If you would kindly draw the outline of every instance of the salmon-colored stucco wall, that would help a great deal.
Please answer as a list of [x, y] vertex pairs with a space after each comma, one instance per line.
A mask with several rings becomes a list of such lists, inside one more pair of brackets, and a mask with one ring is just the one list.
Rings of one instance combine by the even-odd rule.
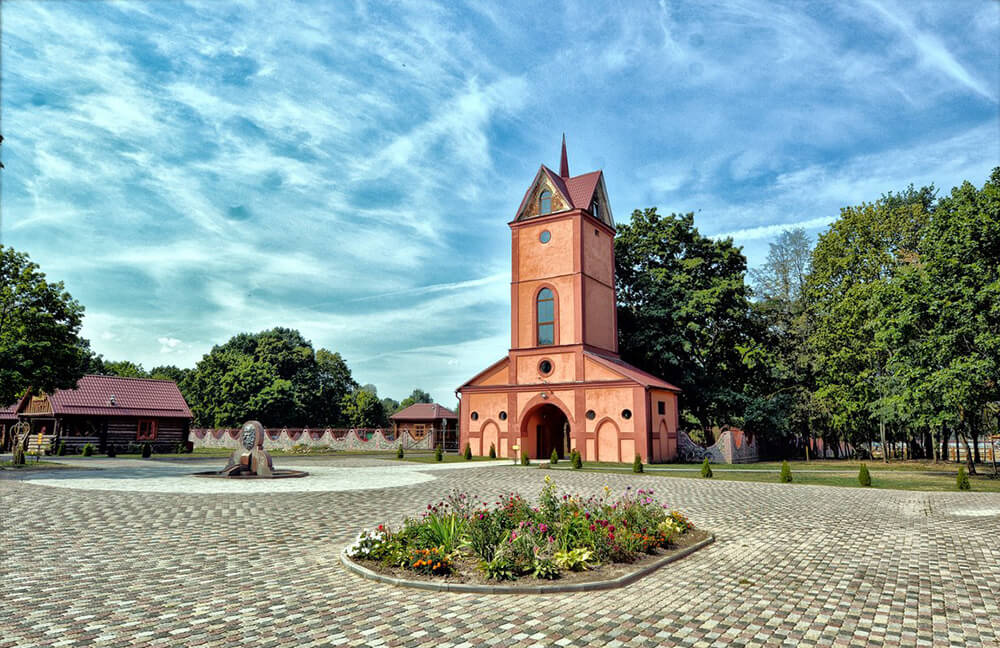
[[617, 380], [622, 380], [622, 375], [609, 369], [588, 358], [585, 358], [584, 368], [585, 372], [585, 380], [590, 381]]
[[519, 311], [518, 334], [518, 348], [534, 348], [536, 333], [536, 294], [542, 285], [550, 285], [555, 289], [558, 308], [556, 323], [559, 331], [557, 344], [571, 344], [578, 343], [575, 319], [575, 299], [572, 277], [554, 277], [546, 281], [532, 281], [520, 283], [518, 287], [518, 307]]
[[[596, 427], [604, 418], [610, 418], [623, 433], [633, 433], [639, 413], [635, 411], [633, 389], [633, 387], [586, 389], [585, 397], [586, 410], [594, 410], [595, 418], [586, 422], [586, 430], [589, 434], [596, 432]], [[622, 419], [621, 412], [625, 409], [633, 410], [633, 415], [631, 419]]]
[[[568, 218], [519, 228], [517, 237], [518, 253], [518, 281], [527, 281], [572, 273], [574, 260], [573, 249], [573, 220]], [[551, 236], [548, 243], [541, 243], [539, 236], [543, 230], [548, 230]]]
[[614, 351], [616, 334], [614, 329], [615, 315], [614, 294], [611, 288], [585, 276], [584, 280], [585, 308], [585, 343], [600, 348]]
[[[656, 442], [654, 449], [657, 445], [659, 452], [654, 452], [654, 461], [669, 461], [676, 458], [677, 450], [678, 401], [676, 393], [662, 390], [650, 390], [649, 395], [652, 433]], [[660, 416], [658, 405], [659, 401], [664, 403], [664, 414]]]
[[[543, 382], [555, 383], [575, 381], [575, 358], [573, 353], [547, 353], [543, 351], [539, 353], [518, 357], [516, 367], [517, 384], [535, 384]], [[547, 359], [553, 364], [553, 371], [547, 376], [543, 376], [538, 369], [538, 365], [543, 359]]]
[[508, 363], [504, 363], [493, 372], [493, 373], [483, 377], [475, 383], [478, 385], [505, 385], [509, 383], [509, 370]]
[[583, 225], [583, 253], [584, 272], [590, 276], [609, 286], [613, 284], [612, 238], [603, 231], [585, 221]]
[[[499, 419], [499, 412], [507, 409], [508, 398], [505, 392], [497, 393], [472, 393], [465, 396], [469, 400], [468, 409], [469, 413], [468, 428], [472, 434], [478, 433], [482, 425], [491, 420], [496, 421], [501, 430], [506, 429], [506, 422]], [[472, 420], [470, 414], [474, 411], [478, 413], [478, 420]]]

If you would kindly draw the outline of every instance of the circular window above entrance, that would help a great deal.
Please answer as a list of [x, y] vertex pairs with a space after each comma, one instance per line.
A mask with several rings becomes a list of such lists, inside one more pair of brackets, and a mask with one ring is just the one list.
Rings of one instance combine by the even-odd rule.
[[553, 371], [554, 367], [551, 361], [547, 359], [543, 359], [543, 360], [539, 362], [538, 369], [540, 373], [544, 376], [550, 375]]
[[596, 418], [596, 414], [594, 410], [588, 410], [586, 413], [586, 418], [589, 420], [593, 420]]
[[542, 244], [547, 244], [551, 239], [551, 235], [548, 230], [544, 230], [539, 234], [539, 239]]
[[476, 420], [478, 420], [479, 416], [478, 412], [477, 411], [473, 411], [470, 416], [471, 419], [475, 421]]
[[628, 409], [624, 409], [621, 413], [621, 417], [624, 419], [630, 419], [632, 416], [632, 411]]
[[501, 411], [499, 414], [500, 421], [501, 420], [505, 420], [507, 419], [507, 415], [506, 411]]

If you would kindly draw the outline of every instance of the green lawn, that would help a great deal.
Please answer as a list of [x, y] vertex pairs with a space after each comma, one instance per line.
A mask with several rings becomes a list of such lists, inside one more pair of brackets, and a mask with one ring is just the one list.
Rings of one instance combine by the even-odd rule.
[[[872, 487], [883, 489], [929, 491], [956, 491], [957, 464], [912, 461], [891, 463], [887, 468], [881, 462], [867, 462], [872, 478]], [[860, 488], [857, 478], [860, 462], [850, 461], [790, 461], [793, 478], [792, 484], [818, 485]], [[778, 483], [781, 462], [763, 462], [755, 464], [721, 465], [713, 463], [712, 468], [714, 480]], [[655, 464], [644, 466], [645, 474], [663, 477], [702, 479], [699, 466], [690, 464]], [[972, 491], [989, 492], [1000, 492], [1000, 479], [992, 479], [992, 465], [977, 465], [980, 474], [970, 477]], [[585, 462], [583, 470], [632, 474], [631, 464]], [[569, 463], [562, 461], [553, 468], [571, 470]]]

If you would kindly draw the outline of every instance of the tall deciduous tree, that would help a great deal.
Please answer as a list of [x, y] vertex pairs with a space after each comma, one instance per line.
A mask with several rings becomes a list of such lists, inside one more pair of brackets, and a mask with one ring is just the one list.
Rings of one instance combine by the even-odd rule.
[[417, 403], [432, 403], [433, 401], [429, 393], [419, 388], [415, 388], [408, 397], [404, 398], [403, 400], [399, 405], [399, 411]]
[[746, 398], [744, 393], [748, 370], [739, 348], [754, 345], [754, 325], [749, 316], [748, 288], [745, 283], [746, 259], [730, 239], [716, 240], [702, 236], [694, 226], [693, 214], [661, 216], [654, 207], [633, 212], [631, 223], [619, 225], [615, 243], [619, 336], [619, 349], [624, 359], [683, 388], [682, 413], [689, 424], [708, 432], [713, 426], [738, 422], [745, 412]]
[[142, 378], [149, 377], [149, 373], [139, 364], [127, 360], [115, 361], [109, 361], [105, 360], [103, 363], [103, 369], [102, 374], [107, 375], [125, 377]]
[[382, 404], [376, 393], [366, 389], [360, 388], [351, 393], [344, 396], [342, 403], [342, 408], [348, 422], [352, 427], [361, 428], [369, 428], [384, 425], [385, 415]]
[[28, 255], [0, 245], [0, 403], [6, 405], [23, 395], [28, 388], [50, 392], [58, 388], [74, 388], [90, 359], [89, 347], [79, 336], [84, 308], [66, 291], [62, 282], [48, 282], [37, 264], [30, 261]]

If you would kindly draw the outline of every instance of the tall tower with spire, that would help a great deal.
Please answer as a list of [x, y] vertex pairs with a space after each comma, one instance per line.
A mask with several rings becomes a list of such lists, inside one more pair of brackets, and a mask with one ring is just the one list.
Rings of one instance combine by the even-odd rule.
[[462, 443], [469, 443], [474, 454], [487, 455], [491, 444], [502, 457], [524, 452], [533, 457], [548, 458], [554, 449], [561, 457], [576, 447], [587, 460], [630, 461], [638, 453], [645, 461], [670, 459], [676, 454], [677, 388], [621, 361], [618, 352], [614, 267], [614, 226], [602, 170], [571, 177], [564, 134], [558, 173], [541, 164], [509, 224], [512, 240], [511, 293], [511, 343], [508, 355], [461, 387], [460, 426]]

